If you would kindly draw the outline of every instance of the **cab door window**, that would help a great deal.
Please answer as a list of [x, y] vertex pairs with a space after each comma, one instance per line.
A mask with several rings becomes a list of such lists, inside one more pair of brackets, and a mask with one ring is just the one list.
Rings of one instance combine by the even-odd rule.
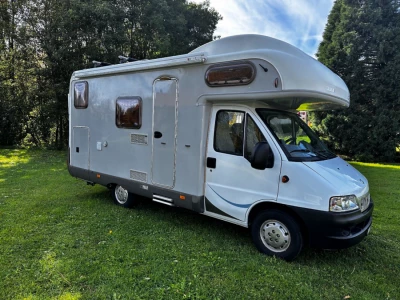
[[214, 141], [214, 150], [218, 152], [234, 155], [243, 156], [244, 125], [244, 112], [224, 110], [220, 110], [217, 114], [216, 119]]

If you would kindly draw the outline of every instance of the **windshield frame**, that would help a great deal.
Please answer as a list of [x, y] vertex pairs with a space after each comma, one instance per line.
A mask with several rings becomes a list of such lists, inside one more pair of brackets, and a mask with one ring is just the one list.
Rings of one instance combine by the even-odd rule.
[[[255, 110], [257, 114], [273, 136], [278, 145], [279, 145], [289, 161], [301, 162], [320, 161], [332, 159], [337, 157], [321, 140], [315, 132], [295, 113], [291, 112], [274, 109], [262, 108], [256, 108]], [[292, 120], [290, 121], [297, 123], [305, 133], [313, 142], [314, 146], [319, 148], [318, 152], [312, 146], [313, 150], [305, 150], [304, 153], [310, 153], [314, 156], [294, 156], [290, 153], [296, 152], [300, 152], [295, 150], [289, 152], [286, 146], [281, 141], [274, 130], [270, 125], [263, 112], [267, 112], [271, 115], [282, 115], [286, 116]]]

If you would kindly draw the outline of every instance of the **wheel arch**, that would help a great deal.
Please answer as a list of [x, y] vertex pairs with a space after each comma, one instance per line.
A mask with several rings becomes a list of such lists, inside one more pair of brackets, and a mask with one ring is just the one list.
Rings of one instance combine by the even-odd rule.
[[289, 215], [296, 221], [299, 226], [304, 239], [305, 244], [306, 242], [307, 244], [309, 240], [309, 236], [307, 228], [305, 223], [301, 217], [292, 209], [288, 206], [283, 204], [277, 203], [276, 202], [264, 201], [265, 202], [260, 202], [255, 205], [251, 207], [248, 213], [247, 222], [248, 227], [251, 228], [251, 226], [254, 220], [259, 213], [266, 210], [270, 210], [273, 209], [281, 211], [288, 214]]

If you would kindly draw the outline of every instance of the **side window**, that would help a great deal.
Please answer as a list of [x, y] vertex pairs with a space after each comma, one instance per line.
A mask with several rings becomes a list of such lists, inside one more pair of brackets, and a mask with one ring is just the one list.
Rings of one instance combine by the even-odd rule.
[[78, 109], [84, 109], [88, 107], [88, 82], [86, 81], [81, 81], [79, 82], [75, 82], [74, 87], [74, 107]]
[[244, 113], [237, 111], [219, 110], [217, 114], [216, 119], [214, 141], [214, 147], [215, 151], [235, 155], [243, 155], [244, 117]]
[[142, 99], [139, 97], [121, 97], [116, 100], [116, 125], [118, 128], [122, 128], [139, 129], [141, 126], [142, 120], [141, 116], [142, 112]]
[[245, 158], [250, 161], [250, 158], [252, 154], [253, 150], [255, 146], [258, 142], [266, 141], [265, 137], [264, 136], [261, 131], [250, 116], [248, 114], [247, 116], [246, 136], [245, 151]]

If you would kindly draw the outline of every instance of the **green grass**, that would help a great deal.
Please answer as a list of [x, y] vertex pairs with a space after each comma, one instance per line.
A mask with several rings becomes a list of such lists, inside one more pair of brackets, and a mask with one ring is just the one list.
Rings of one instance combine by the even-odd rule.
[[306, 248], [295, 262], [289, 263], [259, 254], [253, 245], [247, 229], [216, 220], [181, 209], [172, 208], [143, 200], [136, 209], [124, 209], [113, 204], [108, 190], [100, 186], [90, 187], [84, 182], [71, 177], [66, 170], [66, 153], [52, 151], [0, 150], [0, 299], [259, 299], [343, 299], [349, 296], [353, 299], [400, 299], [400, 165], [390, 165], [353, 163], [368, 178], [375, 205], [373, 229], [368, 237], [357, 246], [339, 251], [325, 251]]

